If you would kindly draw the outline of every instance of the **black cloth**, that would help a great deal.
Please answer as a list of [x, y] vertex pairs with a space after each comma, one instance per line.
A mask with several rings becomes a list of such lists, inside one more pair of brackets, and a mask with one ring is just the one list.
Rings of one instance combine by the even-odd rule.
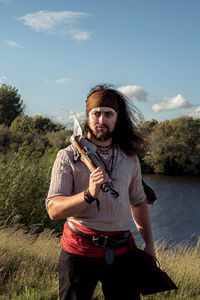
[[98, 281], [101, 281], [105, 300], [119, 300], [124, 299], [129, 300], [140, 300], [140, 293], [137, 288], [136, 279], [137, 274], [134, 270], [134, 264], [131, 263], [134, 253], [131, 251], [115, 257], [114, 261], [110, 266], [106, 263], [104, 258], [94, 258], [81, 256], [69, 253], [62, 249], [61, 252], [58, 266], [59, 280], [59, 300], [90, 300], [92, 296]]

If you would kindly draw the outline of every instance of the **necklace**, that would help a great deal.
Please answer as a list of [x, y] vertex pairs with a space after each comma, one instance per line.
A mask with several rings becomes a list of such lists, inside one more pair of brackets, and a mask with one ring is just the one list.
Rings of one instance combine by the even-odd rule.
[[110, 152], [109, 154], [111, 148], [113, 148], [113, 145], [111, 144], [107, 146], [97, 146], [97, 150], [99, 155], [105, 160], [107, 160], [109, 156]]
[[109, 156], [110, 152], [110, 151], [113, 147], [112, 143], [111, 145], [107, 146], [98, 146], [98, 148], [97, 146], [98, 152], [104, 160], [107, 160]]
[[[114, 145], [112, 145], [112, 154], [109, 161], [106, 164], [102, 158], [103, 156], [97, 152], [96, 153], [100, 162], [103, 164], [104, 168], [104, 169], [107, 173], [111, 180], [111, 181], [115, 180], [112, 178], [112, 174], [114, 165]], [[109, 168], [110, 163], [111, 163], [111, 167]], [[106, 160], [108, 158], [107, 156]]]

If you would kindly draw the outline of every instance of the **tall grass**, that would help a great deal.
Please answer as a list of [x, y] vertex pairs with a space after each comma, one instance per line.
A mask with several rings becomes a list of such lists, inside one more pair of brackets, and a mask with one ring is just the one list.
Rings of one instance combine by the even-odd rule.
[[[10, 228], [0, 227], [0, 300], [58, 300], [58, 278], [56, 268], [60, 251], [60, 239], [49, 231], [46, 231], [37, 236], [30, 233], [26, 233], [24, 229], [14, 227]], [[165, 299], [172, 300], [200, 300], [200, 289], [199, 285], [200, 275], [200, 242], [193, 248], [188, 247], [187, 243], [183, 243], [166, 250], [166, 242], [159, 242], [156, 246], [157, 256], [162, 268], [168, 273], [179, 287], [178, 291], [174, 291], [156, 294], [142, 297], [142, 300], [161, 300]], [[94, 292], [93, 299], [97, 300], [104, 299], [102, 294], [100, 282]]]
[[42, 233], [38, 236], [36, 236], [30, 233], [26, 233], [23, 229], [18, 229], [14, 228], [1, 228], [0, 231], [0, 300], [6, 300], [10, 299], [15, 300], [53, 300], [58, 298], [58, 283], [56, 269], [60, 248], [59, 239], [55, 237], [52, 233], [47, 231]]

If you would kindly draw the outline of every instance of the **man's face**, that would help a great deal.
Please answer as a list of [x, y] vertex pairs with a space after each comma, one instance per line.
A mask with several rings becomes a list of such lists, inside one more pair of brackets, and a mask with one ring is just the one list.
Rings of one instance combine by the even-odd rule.
[[117, 112], [113, 109], [109, 107], [96, 107], [98, 108], [93, 108], [89, 113], [88, 119], [88, 123], [90, 130], [91, 135], [97, 140], [100, 141], [105, 141], [111, 138], [112, 136], [112, 132], [114, 131], [117, 120]]

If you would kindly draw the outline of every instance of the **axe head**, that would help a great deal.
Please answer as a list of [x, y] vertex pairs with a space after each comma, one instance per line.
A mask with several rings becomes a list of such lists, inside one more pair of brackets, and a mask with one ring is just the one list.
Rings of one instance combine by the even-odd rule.
[[70, 139], [71, 143], [73, 143], [75, 139], [78, 139], [78, 137], [82, 136], [82, 130], [78, 121], [74, 113], [73, 112], [74, 124], [74, 128], [73, 133]]

